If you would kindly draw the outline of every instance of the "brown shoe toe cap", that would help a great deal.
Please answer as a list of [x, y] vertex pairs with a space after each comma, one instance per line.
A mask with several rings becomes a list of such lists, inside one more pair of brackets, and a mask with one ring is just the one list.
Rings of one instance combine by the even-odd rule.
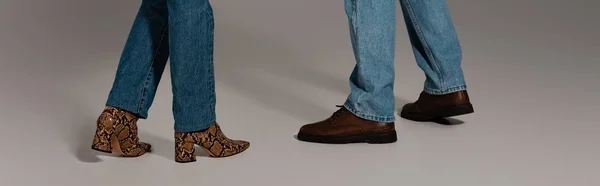
[[299, 131], [299, 134], [303, 134], [314, 135], [318, 134], [317, 130], [316, 129], [318, 126], [315, 124], [308, 124], [303, 126], [302, 126]]
[[414, 103], [407, 103], [409, 104], [405, 104], [402, 109], [402, 112], [418, 112], [418, 109]]

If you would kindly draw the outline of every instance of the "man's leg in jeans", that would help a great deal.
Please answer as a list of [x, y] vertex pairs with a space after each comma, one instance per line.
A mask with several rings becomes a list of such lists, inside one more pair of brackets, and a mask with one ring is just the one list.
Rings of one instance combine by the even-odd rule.
[[358, 117], [368, 120], [383, 122], [393, 122], [395, 118], [394, 113], [394, 95], [393, 91], [395, 70], [394, 65], [395, 44], [396, 10], [396, 0], [346, 0], [346, 11], [349, 21], [352, 44], [356, 61], [356, 65], [350, 77], [350, 84], [351, 92], [344, 106]]
[[462, 58], [461, 48], [445, 0], [400, 0], [404, 17], [418, 66], [424, 71], [426, 78], [423, 91], [418, 101], [404, 106], [401, 116], [404, 118], [416, 121], [429, 121], [441, 118], [471, 113], [473, 109], [468, 97], [466, 90], [466, 85], [461, 66]]
[[345, 5], [350, 27], [350, 32], [356, 63], [350, 78], [351, 92], [342, 108], [335, 113], [329, 118], [323, 121], [303, 126], [298, 135], [298, 140], [323, 143], [350, 143], [357, 142], [380, 143], [390, 143], [396, 141], [396, 134], [393, 122], [395, 118], [394, 113], [395, 106], [393, 89], [394, 79], [394, 69], [396, 6], [396, 0], [346, 0]]

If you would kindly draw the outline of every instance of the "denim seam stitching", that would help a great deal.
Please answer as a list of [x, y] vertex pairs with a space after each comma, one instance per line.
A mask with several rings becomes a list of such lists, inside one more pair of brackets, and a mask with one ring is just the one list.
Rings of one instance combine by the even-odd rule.
[[356, 56], [354, 57], [357, 59], [357, 63], [360, 59], [360, 49], [359, 38], [358, 40], [356, 36], [359, 35], [358, 32], [357, 18], [359, 17], [358, 14], [359, 11], [357, 10], [359, 6], [357, 0], [353, 0], [353, 6], [352, 23], [352, 27], [354, 34], [354, 36], [352, 36], [353, 41], [354, 39], [355, 45], [356, 45], [355, 50], [357, 50], [355, 53]]
[[150, 75], [153, 69], [153, 66], [156, 60], [156, 58], [159, 52], [165, 37], [167, 29], [170, 27], [166, 26], [168, 24], [165, 24], [163, 31], [161, 35], [160, 41], [158, 46], [154, 55], [153, 54], [152, 62], [149, 69], [147, 75], [145, 83], [144, 81], [144, 86], [141, 95], [140, 100], [138, 104], [138, 112], [141, 112], [143, 105], [144, 99], [147, 93], [148, 86]]
[[[352, 28], [354, 33], [354, 35], [352, 39], [354, 40], [356, 46], [355, 49], [356, 50], [355, 55], [357, 56], [355, 56], [357, 64], [361, 62], [360, 42], [357, 36], [359, 35], [358, 30], [357, 20], [360, 16], [358, 15], [359, 11], [358, 8], [359, 8], [358, 4], [358, 0], [353, 0]], [[357, 99], [355, 103], [356, 104], [360, 103], [361, 99], [362, 98], [364, 93], [358, 96], [357, 95]], [[358, 107], [358, 105], [355, 106]], [[355, 107], [354, 105], [353, 108]]]
[[410, 2], [409, 1], [405, 1], [406, 7], [408, 11], [409, 15], [409, 16], [412, 21], [413, 26], [414, 26], [420, 41], [421, 41], [425, 50], [426, 54], [432, 61], [434, 66], [435, 66], [437, 75], [438, 75], [438, 79], [440, 82], [442, 88], [445, 87], [443, 77], [436, 59], [430, 49], [429, 45], [425, 39], [419, 24], [417, 22], [416, 16], [414, 15], [414, 11]]
[[[209, 43], [210, 42], [212, 46], [210, 48], [210, 59], [209, 57], [210, 68], [207, 69], [210, 76], [209, 83], [210, 88], [214, 90], [212, 91], [209, 99], [211, 99], [211, 111], [213, 115], [214, 115], [216, 104], [216, 92], [215, 88], [216, 88], [215, 84], [214, 71], [214, 29], [215, 25], [214, 20], [214, 14], [212, 8], [207, 8], [209, 12], [209, 17], [210, 15], [212, 21], [208, 23], [211, 28], [209, 32], [210, 36], [211, 35]], [[215, 120], [217, 119], [215, 118], [210, 118]]]

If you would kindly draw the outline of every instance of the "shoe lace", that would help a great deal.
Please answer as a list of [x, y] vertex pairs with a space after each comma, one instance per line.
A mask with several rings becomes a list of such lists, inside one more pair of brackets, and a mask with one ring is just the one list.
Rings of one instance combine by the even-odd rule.
[[332, 123], [342, 116], [344, 114], [345, 110], [343, 106], [344, 105], [337, 105], [335, 106], [339, 108], [336, 112], [332, 113], [334, 114], [330, 117], [330, 123]]

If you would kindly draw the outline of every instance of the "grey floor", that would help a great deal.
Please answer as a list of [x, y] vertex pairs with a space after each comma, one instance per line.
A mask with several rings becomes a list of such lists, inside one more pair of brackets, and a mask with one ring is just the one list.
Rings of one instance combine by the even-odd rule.
[[[153, 153], [136, 159], [118, 158], [89, 151], [96, 118], [101, 111], [112, 82], [119, 55], [140, 1], [44, 0], [1, 0], [0, 5], [0, 165], [0, 185], [12, 186], [29, 185], [220, 185], [301, 186], [341, 185], [477, 186], [600, 186], [599, 154], [600, 74], [600, 28], [598, 2], [583, 0], [562, 1], [554, 0], [503, 1], [489, 0], [448, 0], [464, 50], [464, 68], [476, 114], [455, 118], [464, 124], [452, 126], [411, 122], [398, 118], [399, 142], [386, 145], [321, 145], [298, 142], [293, 136], [301, 125], [327, 117], [343, 102], [348, 90], [346, 79], [354, 64], [342, 1], [304, 0], [243, 0], [213, 1], [216, 17], [216, 67], [219, 121], [229, 136], [252, 141], [251, 149], [239, 156], [223, 159], [200, 157], [198, 162], [190, 164], [173, 163], [173, 149], [170, 80], [167, 72], [148, 120], [141, 122], [140, 137], [156, 147]], [[417, 98], [424, 76], [415, 64], [403, 23], [398, 19], [396, 97], [398, 106]]]

